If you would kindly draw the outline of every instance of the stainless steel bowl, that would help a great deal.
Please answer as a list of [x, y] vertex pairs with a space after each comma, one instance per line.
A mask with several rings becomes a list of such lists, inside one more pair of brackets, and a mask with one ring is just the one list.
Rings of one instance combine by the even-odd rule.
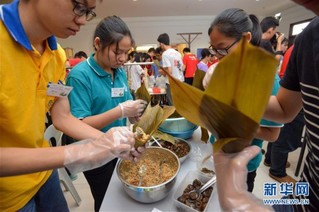
[[[156, 147], [151, 146], [146, 149], [142, 157], [150, 157], [154, 159], [159, 162], [164, 159], [173, 166], [177, 166], [177, 169], [174, 175], [170, 179], [165, 182], [161, 183], [157, 185], [146, 187], [133, 185], [125, 181], [121, 173], [130, 171], [129, 167], [124, 164], [123, 160], [120, 160], [116, 168], [117, 175], [122, 183], [125, 191], [130, 197], [139, 202], [146, 203], [152, 203], [161, 200], [167, 196], [173, 187], [176, 181], [176, 177], [179, 172], [180, 168], [180, 162], [177, 156], [173, 152], [169, 150], [164, 148]], [[146, 173], [147, 176], [147, 170]]]
[[189, 152], [184, 156], [180, 158], [179, 159], [181, 163], [185, 161], [186, 159], [186, 157], [187, 159], [190, 154], [192, 149], [190, 144], [185, 140], [180, 138], [176, 138], [180, 141], [178, 142], [183, 142], [188, 144], [189, 148]]
[[[185, 140], [184, 139], [175, 137], [175, 142], [178, 143], [183, 143], [187, 145], [188, 149], [188, 150], [187, 154], [181, 157], [178, 155], [179, 154], [170, 148], [167, 148], [164, 144], [165, 141], [163, 140], [158, 140], [158, 141], [162, 146], [163, 147], [169, 149], [175, 153], [178, 157], [180, 161], [180, 163], [183, 163], [190, 154], [192, 149], [191, 144]], [[158, 146], [158, 145], [155, 141], [154, 143], [153, 141], [152, 146]]]

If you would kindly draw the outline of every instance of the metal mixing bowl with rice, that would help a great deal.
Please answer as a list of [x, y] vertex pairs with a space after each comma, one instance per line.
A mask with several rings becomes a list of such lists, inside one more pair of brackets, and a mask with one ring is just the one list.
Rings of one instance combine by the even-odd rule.
[[[169, 150], [164, 148], [156, 147], [147, 147], [140, 161], [136, 163], [130, 161], [120, 160], [116, 168], [117, 175], [119, 178], [123, 186], [125, 191], [130, 197], [139, 202], [145, 203], [149, 203], [156, 202], [166, 197], [173, 187], [176, 181], [176, 177], [179, 172], [180, 168], [180, 162], [176, 154]], [[139, 185], [140, 181], [140, 177], [139, 170], [142, 165], [146, 167], [145, 173], [142, 175], [141, 185]]]

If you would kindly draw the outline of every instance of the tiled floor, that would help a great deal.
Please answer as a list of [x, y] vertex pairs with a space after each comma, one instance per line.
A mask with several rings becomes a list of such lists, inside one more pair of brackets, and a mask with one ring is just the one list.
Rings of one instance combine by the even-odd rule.
[[[92, 196], [88, 185], [82, 173], [78, 175], [78, 179], [74, 181], [73, 182], [82, 200], [81, 206], [77, 206], [74, 200], [69, 192], [65, 192], [65, 195], [71, 212], [89, 212], [94, 211], [94, 205]], [[255, 184], [255, 188], [253, 193], [258, 197], [262, 199], [264, 198], [263, 193], [263, 186], [265, 182], [275, 182], [273, 179], [268, 176], [268, 172], [269, 168], [261, 164], [259, 168], [258, 168], [256, 180]], [[294, 176], [294, 175], [297, 164], [298, 156], [299, 158], [300, 148], [297, 149], [297, 150], [289, 154], [289, 159], [288, 159], [291, 164], [291, 167], [287, 169], [287, 173], [291, 176], [297, 180], [300, 179]], [[264, 142], [264, 149], [266, 149], [267, 142]]]
[[77, 179], [73, 181], [74, 186], [75, 186], [78, 193], [82, 200], [82, 201], [79, 207], [73, 198], [70, 193], [71, 192], [66, 191], [64, 192], [70, 211], [85, 212], [89, 212], [94, 211], [94, 203], [92, 195], [88, 184], [83, 174], [84, 173], [79, 173]]

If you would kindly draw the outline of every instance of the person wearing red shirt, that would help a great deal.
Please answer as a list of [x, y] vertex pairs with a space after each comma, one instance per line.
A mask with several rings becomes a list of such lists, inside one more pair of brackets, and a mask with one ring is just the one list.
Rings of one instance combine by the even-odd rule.
[[218, 59], [215, 55], [212, 55], [209, 60], [207, 66], [208, 64], [208, 68], [212, 65], [220, 61]]
[[184, 55], [183, 59], [184, 69], [184, 78], [185, 78], [184, 82], [185, 82], [188, 84], [192, 85], [194, 75], [196, 70], [197, 70], [197, 66], [198, 60], [196, 56], [196, 55], [191, 53], [189, 47], [188, 49], [187, 47], [183, 49], [183, 53]]
[[289, 59], [294, 46], [293, 44], [286, 52], [283, 58], [283, 59], [281, 67], [279, 74], [279, 76], [281, 79], [284, 75]]
[[74, 56], [74, 58], [72, 58], [68, 59], [68, 63], [70, 63], [66, 65], [68, 65], [72, 68], [73, 67], [79, 63], [87, 59], [87, 54], [85, 52], [81, 51], [77, 52]]

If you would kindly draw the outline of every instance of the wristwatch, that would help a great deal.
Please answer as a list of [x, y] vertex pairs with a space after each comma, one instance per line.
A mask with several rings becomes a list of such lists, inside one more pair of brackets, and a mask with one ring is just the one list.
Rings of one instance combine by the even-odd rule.
[[276, 50], [275, 55], [282, 55], [283, 56], [284, 55], [283, 51], [277, 51]]

